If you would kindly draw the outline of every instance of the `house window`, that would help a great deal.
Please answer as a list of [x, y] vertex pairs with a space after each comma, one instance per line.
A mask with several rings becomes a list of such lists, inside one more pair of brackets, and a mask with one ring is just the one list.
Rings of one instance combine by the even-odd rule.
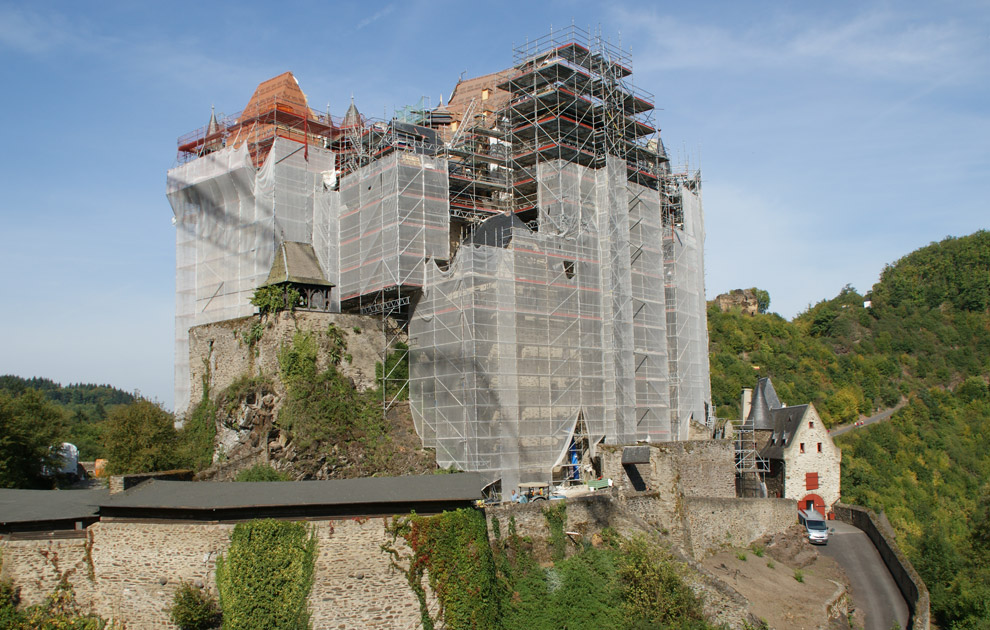
[[805, 453], [805, 445], [804, 443], [800, 443], [799, 447], [800, 449], [800, 453]]
[[820, 453], [822, 453], [822, 443], [820, 442], [818, 443], [817, 444], [817, 451]]
[[806, 474], [806, 490], [814, 490], [819, 488], [819, 481], [817, 472], [810, 472]]

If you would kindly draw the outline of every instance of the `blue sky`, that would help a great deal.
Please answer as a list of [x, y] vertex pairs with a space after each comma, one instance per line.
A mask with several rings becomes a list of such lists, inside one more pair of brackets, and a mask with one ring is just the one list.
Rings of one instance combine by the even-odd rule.
[[635, 85], [656, 95], [656, 119], [673, 159], [703, 169], [706, 234], [707, 295], [756, 285], [771, 292], [771, 309], [790, 319], [810, 304], [835, 295], [848, 283], [865, 293], [885, 265], [929, 242], [990, 227], [990, 6], [985, 2], [506, 2], [412, 2], [155, 3], [113, 2], [0, 3], [0, 104], [5, 140], [0, 157], [1, 266], [0, 372], [72, 382], [109, 383], [172, 404], [174, 229], [165, 195], [165, 171], [175, 163], [175, 138], [207, 123], [211, 104], [223, 113], [240, 111], [260, 81], [291, 69], [314, 107], [342, 115], [352, 94], [363, 113], [377, 117], [422, 97], [447, 97], [463, 71], [467, 78], [511, 66], [513, 46], [570, 23], [598, 30], [632, 52]]

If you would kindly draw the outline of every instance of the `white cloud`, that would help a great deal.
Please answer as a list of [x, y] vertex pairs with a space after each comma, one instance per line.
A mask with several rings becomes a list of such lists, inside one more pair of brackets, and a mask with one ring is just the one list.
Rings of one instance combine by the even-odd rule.
[[395, 8], [395, 4], [389, 4], [384, 7], [370, 16], [361, 20], [357, 25], [356, 28], [358, 30], [362, 29], [390, 14]]
[[947, 18], [942, 22], [917, 23], [891, 12], [869, 11], [840, 20], [811, 15], [768, 17], [756, 27], [746, 30], [699, 24], [656, 13], [650, 14], [621, 8], [616, 10], [615, 22], [633, 25], [625, 32], [640, 44], [636, 51], [637, 71], [712, 69], [740, 72], [757, 72], [765, 70], [826, 70], [851, 76], [900, 80], [939, 79], [951, 71], [961, 78], [986, 65], [986, 55], [980, 53], [986, 39], [978, 29]]

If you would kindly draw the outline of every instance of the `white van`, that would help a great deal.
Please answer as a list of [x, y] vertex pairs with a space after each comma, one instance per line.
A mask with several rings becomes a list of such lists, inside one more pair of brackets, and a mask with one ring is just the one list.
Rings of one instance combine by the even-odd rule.
[[824, 516], [812, 509], [799, 511], [799, 522], [805, 526], [808, 539], [811, 544], [827, 544], [830, 531]]

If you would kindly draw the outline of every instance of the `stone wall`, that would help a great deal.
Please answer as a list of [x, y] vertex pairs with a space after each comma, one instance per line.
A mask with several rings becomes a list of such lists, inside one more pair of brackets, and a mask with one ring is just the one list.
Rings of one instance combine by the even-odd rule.
[[797, 521], [797, 502], [790, 499], [721, 498], [689, 497], [684, 501], [684, 519], [685, 531], [689, 539], [687, 549], [698, 560], [726, 546], [745, 547], [755, 540], [765, 535], [782, 532]]
[[928, 630], [930, 626], [930, 596], [926, 586], [909, 561], [896, 544], [893, 531], [887, 526], [883, 525], [872, 510], [852, 505], [837, 503], [834, 508], [834, 513], [839, 520], [853, 525], [866, 533], [876, 548], [907, 603], [911, 613], [909, 627], [913, 630]]
[[[637, 470], [646, 482], [647, 492], [658, 492], [662, 496], [680, 494], [684, 496], [735, 497], [734, 446], [730, 440], [699, 440], [650, 444], [650, 465], [638, 465]], [[600, 446], [599, 451], [602, 461], [602, 475], [606, 478], [611, 478], [621, 494], [625, 496], [636, 492], [621, 463], [623, 446]]]
[[205, 523], [179, 524], [110, 522], [104, 521], [91, 525], [92, 553], [97, 594], [95, 609], [101, 616], [126, 622], [128, 628], [171, 628], [168, 610], [175, 592], [182, 581], [213, 586], [217, 556], [227, 550], [233, 525]]
[[47, 595], [53, 591], [63, 577], [74, 587], [77, 600], [87, 610], [95, 610], [97, 592], [96, 585], [91, 576], [93, 566], [87, 555], [89, 541], [85, 536], [68, 539], [46, 540], [4, 540], [0, 545], [2, 556], [2, 569], [0, 579], [13, 581], [20, 589], [22, 605], [27, 606], [42, 603]]
[[[63, 576], [73, 586], [79, 606], [107, 618], [124, 621], [130, 630], [173, 628], [168, 611], [176, 591], [182, 581], [205, 586], [215, 593], [215, 570], [217, 557], [228, 549], [232, 524], [202, 523], [146, 523], [103, 521], [90, 526], [86, 538], [63, 540], [1, 541], [3, 562], [2, 579], [11, 579], [20, 589], [24, 605], [41, 603]], [[359, 628], [382, 629], [419, 627], [419, 605], [404, 576], [391, 568], [389, 558], [379, 547], [387, 541], [383, 518], [312, 522], [319, 543], [310, 606], [314, 628]], [[395, 547], [406, 550], [401, 539]]]
[[285, 312], [266, 318], [261, 339], [252, 348], [243, 337], [260, 319], [256, 317], [248, 317], [199, 326], [190, 329], [190, 394], [193, 405], [202, 398], [204, 377], [208, 373], [207, 381], [211, 392], [221, 391], [242, 376], [274, 375], [278, 374], [278, 350], [285, 345], [290, 344], [296, 331], [325, 332], [332, 322], [342, 331], [347, 346], [345, 352], [352, 359], [340, 362], [338, 368], [342, 375], [353, 380], [359, 391], [375, 387], [375, 366], [384, 348], [384, 338], [380, 318], [348, 314], [307, 312], [294, 312]]

